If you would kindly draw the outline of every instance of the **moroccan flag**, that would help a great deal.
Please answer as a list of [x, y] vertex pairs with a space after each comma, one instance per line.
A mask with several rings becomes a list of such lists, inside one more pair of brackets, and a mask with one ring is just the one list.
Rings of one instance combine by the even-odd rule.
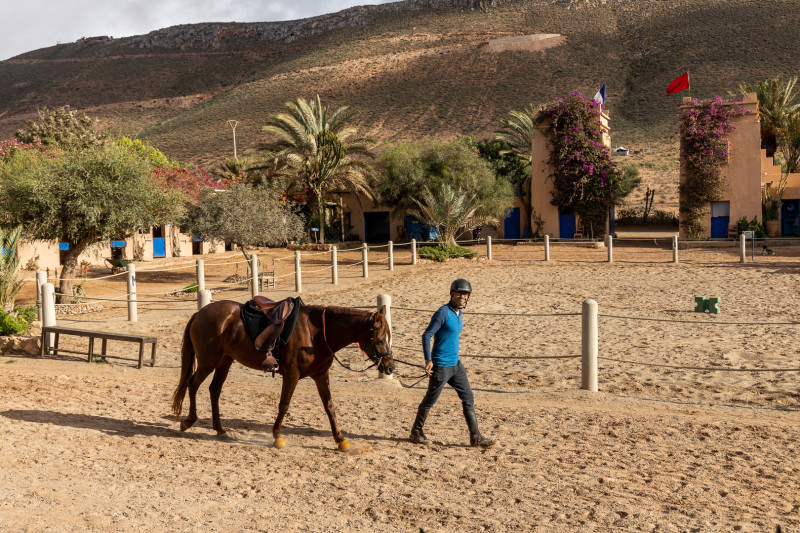
[[686, 72], [671, 82], [666, 90], [667, 94], [671, 94], [685, 90], [690, 88], [689, 79], [689, 74], [690, 73]]

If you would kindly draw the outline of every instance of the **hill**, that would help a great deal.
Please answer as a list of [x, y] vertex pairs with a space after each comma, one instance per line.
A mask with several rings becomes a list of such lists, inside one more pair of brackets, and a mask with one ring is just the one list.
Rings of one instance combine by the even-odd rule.
[[[327, 103], [356, 107], [358, 125], [382, 144], [421, 136], [490, 135], [506, 112], [579, 91], [590, 97], [605, 82], [615, 145], [642, 146], [649, 144], [674, 147], [675, 107], [685, 93], [667, 96], [664, 91], [670, 80], [688, 69], [692, 75], [691, 97], [709, 97], [735, 90], [740, 82], [800, 72], [800, 60], [791, 47], [800, 15], [800, 5], [794, 0], [410, 0], [377, 6], [364, 6], [321, 17], [283, 23], [182, 25], [131, 38], [66, 44], [35, 51], [0, 62], [0, 136], [8, 137], [42, 106], [70, 105], [102, 119], [108, 127], [149, 138], [169, 155], [207, 164], [233, 155], [229, 119], [238, 120], [236, 134], [239, 153], [261, 139], [260, 128], [267, 115], [295, 97], [321, 95]], [[562, 34], [562, 44], [538, 51], [512, 49], [501, 51], [487, 43], [496, 39], [539, 34]], [[675, 157], [662, 169], [676, 175]]]

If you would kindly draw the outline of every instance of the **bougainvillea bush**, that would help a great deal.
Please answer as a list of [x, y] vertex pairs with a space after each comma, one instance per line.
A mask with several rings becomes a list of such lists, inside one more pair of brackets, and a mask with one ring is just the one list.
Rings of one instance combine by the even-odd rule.
[[[610, 208], [621, 200], [623, 193], [620, 186], [621, 172], [611, 160], [607, 147], [602, 142], [601, 108], [599, 104], [578, 94], [574, 94], [567, 98], [560, 98], [543, 108], [536, 116], [537, 125], [544, 126], [551, 150], [548, 162], [552, 172], [551, 177], [553, 181], [552, 204], [559, 206], [572, 206], [581, 219], [588, 233], [596, 237], [603, 236]], [[541, 168], [540, 172], [546, 172], [547, 168]]]
[[730, 156], [730, 150], [727, 137], [735, 128], [732, 119], [747, 113], [736, 101], [726, 101], [718, 96], [713, 99], [704, 100], [694, 99], [690, 105], [681, 104], [679, 116], [680, 124], [680, 140], [685, 179], [679, 188], [680, 198], [680, 211], [685, 232], [689, 238], [702, 238], [707, 228], [704, 219], [709, 202], [721, 200], [728, 184], [722, 171], [722, 165], [727, 163]]

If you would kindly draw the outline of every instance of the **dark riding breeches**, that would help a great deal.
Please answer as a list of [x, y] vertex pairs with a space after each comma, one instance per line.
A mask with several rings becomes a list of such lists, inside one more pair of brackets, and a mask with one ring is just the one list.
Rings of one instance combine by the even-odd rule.
[[420, 405], [423, 409], [431, 409], [438, 399], [445, 385], [449, 384], [457, 393], [462, 402], [463, 407], [470, 408], [474, 407], [474, 398], [465, 369], [460, 361], [456, 366], [446, 367], [433, 366], [433, 373], [429, 379], [428, 388], [427, 392]]

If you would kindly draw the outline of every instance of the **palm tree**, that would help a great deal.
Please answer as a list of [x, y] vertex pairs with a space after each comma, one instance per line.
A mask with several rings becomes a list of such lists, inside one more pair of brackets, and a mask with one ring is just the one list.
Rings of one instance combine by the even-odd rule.
[[755, 91], [757, 96], [761, 125], [762, 148], [766, 149], [767, 157], [773, 157], [778, 147], [778, 140], [779, 130], [784, 128], [788, 117], [800, 109], [800, 104], [794, 102], [798, 93], [795, 86], [799, 78], [795, 77], [785, 81], [779, 77], [758, 82], [755, 86], [745, 83], [740, 84], [740, 91], [743, 96]]
[[453, 189], [449, 184], [443, 183], [434, 194], [426, 185], [420, 193], [421, 199], [412, 198], [417, 207], [411, 213], [435, 226], [439, 229], [443, 244], [442, 246], [456, 245], [455, 237], [457, 232], [472, 230], [484, 224], [498, 223], [497, 217], [476, 215], [481, 206], [475, 195], [459, 189]]
[[[530, 171], [532, 160], [532, 141], [537, 131], [534, 121], [537, 111], [532, 104], [522, 111], [512, 110], [506, 118], [501, 121], [501, 129], [494, 132], [495, 139], [507, 143], [510, 147], [508, 151], [517, 156], [521, 161], [525, 162]], [[526, 179], [513, 183], [515, 190], [515, 194], [521, 198], [525, 211], [525, 228], [527, 232], [531, 232], [531, 214], [533, 210], [532, 205], [530, 186], [531, 174], [529, 170]]]
[[19, 256], [17, 252], [17, 247], [21, 237], [22, 226], [18, 226], [13, 228], [6, 228], [0, 227], [0, 308], [8, 312], [13, 311], [15, 299], [23, 283], [22, 279], [19, 275]]
[[367, 177], [370, 167], [368, 160], [374, 157], [370, 149], [371, 139], [358, 136], [356, 128], [346, 125], [355, 113], [345, 105], [330, 113], [328, 106], [322, 104], [319, 95], [315, 100], [307, 101], [302, 98], [286, 103], [287, 112], [271, 115], [262, 130], [276, 136], [277, 140], [265, 144], [260, 147], [272, 154], [276, 160], [285, 164], [284, 173], [292, 173], [302, 181], [310, 194], [309, 203], [316, 201], [319, 216], [320, 232], [320, 242], [324, 243], [325, 197], [330, 190], [345, 190], [354, 194], [358, 198], [360, 193], [372, 198], [371, 188]]

